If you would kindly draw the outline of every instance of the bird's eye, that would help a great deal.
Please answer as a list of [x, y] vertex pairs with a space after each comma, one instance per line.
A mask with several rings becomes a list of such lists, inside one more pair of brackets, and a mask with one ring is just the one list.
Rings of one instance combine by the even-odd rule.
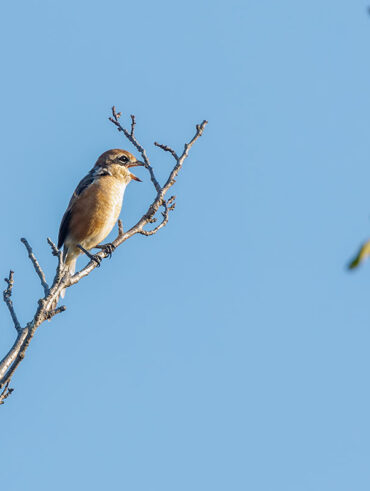
[[124, 164], [126, 164], [129, 160], [127, 156], [125, 155], [123, 155], [119, 157], [118, 160]]

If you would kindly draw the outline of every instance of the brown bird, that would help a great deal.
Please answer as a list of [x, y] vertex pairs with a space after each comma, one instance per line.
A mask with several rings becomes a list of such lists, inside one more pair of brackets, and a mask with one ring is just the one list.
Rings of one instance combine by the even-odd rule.
[[83, 252], [87, 254], [90, 259], [94, 260], [99, 264], [101, 259], [87, 251], [93, 248], [103, 249], [108, 253], [113, 252], [112, 244], [100, 244], [109, 234], [117, 221], [121, 210], [124, 192], [127, 185], [131, 180], [142, 181], [129, 171], [131, 167], [145, 165], [127, 151], [119, 149], [113, 149], [105, 152], [100, 156], [92, 169], [80, 182], [74, 192], [61, 222], [58, 240], [58, 248], [64, 246], [63, 253], [64, 262], [71, 275], [75, 270], [76, 259]]

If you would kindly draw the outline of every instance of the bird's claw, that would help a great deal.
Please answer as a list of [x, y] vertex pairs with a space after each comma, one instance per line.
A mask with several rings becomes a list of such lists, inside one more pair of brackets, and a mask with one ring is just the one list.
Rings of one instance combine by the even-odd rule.
[[96, 263], [99, 268], [102, 260], [101, 256], [100, 258], [97, 254], [92, 254], [79, 244], [77, 246], [81, 251], [85, 253], [85, 254], [88, 258]]
[[112, 243], [107, 243], [109, 244], [106, 244], [103, 250], [107, 257], [111, 258], [112, 254], [116, 248]]
[[90, 259], [94, 261], [95, 263], [96, 261], [97, 267], [100, 267], [102, 259], [101, 257], [100, 257], [96, 254], [92, 255], [91, 255]]
[[105, 253], [106, 257], [107, 257], [111, 258], [112, 254], [116, 248], [116, 246], [112, 243], [108, 243], [106, 244], [100, 245], [96, 245], [95, 247], [100, 249]]

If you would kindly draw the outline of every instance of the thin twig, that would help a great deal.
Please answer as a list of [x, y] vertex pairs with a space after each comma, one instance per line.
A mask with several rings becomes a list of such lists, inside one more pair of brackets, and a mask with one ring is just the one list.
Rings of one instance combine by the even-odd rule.
[[4, 404], [5, 399], [7, 399], [11, 394], [14, 390], [13, 388], [9, 388], [10, 381], [8, 381], [5, 385], [4, 389], [3, 390], [0, 395], [0, 405], [3, 404]]
[[131, 131], [130, 133], [131, 137], [134, 137], [134, 133], [136, 122], [135, 116], [133, 115], [131, 115]]
[[21, 333], [22, 329], [15, 312], [11, 298], [13, 286], [14, 286], [14, 281], [13, 277], [15, 273], [11, 270], [9, 274], [9, 278], [4, 278], [5, 281], [8, 285], [8, 287], [4, 290], [3, 295], [4, 302], [5, 302], [11, 315], [14, 325], [14, 326], [18, 333]]
[[61, 306], [48, 312], [46, 315], [47, 320], [49, 320], [56, 315], [65, 311], [66, 310], [66, 306], [64, 305]]
[[54, 256], [58, 257], [57, 276], [59, 278], [61, 277], [64, 267], [63, 256], [63, 252], [57, 248], [57, 247], [53, 241], [52, 241], [48, 236], [47, 241], [51, 248], [52, 252]]
[[154, 142], [154, 145], [158, 147], [167, 152], [171, 153], [177, 162], [179, 159], [179, 158], [175, 151], [170, 147], [166, 145], [160, 144], [158, 142]]
[[[139, 233], [145, 236], [149, 236], [153, 235], [159, 231], [162, 228], [167, 225], [169, 217], [169, 212], [174, 210], [175, 208], [176, 203], [174, 201], [176, 196], [172, 196], [169, 200], [163, 202], [162, 206], [163, 206], [164, 210], [162, 213], [163, 218], [160, 224], [153, 229], [151, 230], [146, 230], [142, 229]], [[148, 222], [153, 224], [156, 220], [157, 219], [153, 218]]]
[[52, 241], [48, 236], [47, 241], [50, 246], [52, 250], [52, 254], [57, 257], [59, 254], [59, 250], [53, 241]]
[[123, 236], [124, 232], [123, 225], [122, 221], [119, 218], [118, 223], [118, 237]]
[[[155, 187], [157, 192], [160, 192], [161, 187], [158, 182], [155, 176], [153, 169], [147, 156], [146, 152], [144, 148], [137, 140], [135, 136], [133, 130], [131, 135], [131, 132], [122, 127], [118, 120], [119, 120], [119, 116], [116, 112], [115, 105], [112, 108], [112, 113], [113, 117], [109, 117], [109, 119], [118, 129], [120, 131], [124, 133], [126, 137], [135, 147], [140, 153], [143, 159], [145, 166], [149, 171], [152, 182]], [[136, 120], [134, 126], [135, 128]], [[132, 125], [131, 128], [132, 131]]]
[[40, 279], [41, 284], [44, 290], [45, 295], [47, 295], [49, 290], [49, 286], [46, 281], [45, 275], [36, 257], [35, 256], [31, 247], [27, 240], [25, 238], [21, 238], [21, 242], [25, 245], [26, 249], [27, 249], [28, 255], [33, 265], [36, 272]]

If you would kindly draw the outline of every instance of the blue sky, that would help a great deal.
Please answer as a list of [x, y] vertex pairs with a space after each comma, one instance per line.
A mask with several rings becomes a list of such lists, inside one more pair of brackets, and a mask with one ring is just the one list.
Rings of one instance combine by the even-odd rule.
[[[113, 103], [125, 116], [137, 115], [137, 136], [146, 147], [159, 177], [164, 180], [172, 161], [151, 143], [156, 140], [180, 149], [192, 137], [195, 123], [210, 120], [204, 136], [195, 145], [176, 184], [177, 206], [168, 226], [153, 238], [135, 237], [124, 244], [110, 260], [66, 294], [67, 311], [40, 328], [12, 383], [16, 390], [1, 409], [1, 484], [5, 490], [126, 489], [132, 491], [232, 490], [277, 491], [368, 491], [370, 485], [369, 360], [370, 328], [370, 264], [349, 275], [344, 267], [361, 242], [370, 236], [370, 95], [370, 23], [366, 2], [332, 1], [254, 1], [122, 2], [23, 0], [1, 6], [0, 35], [2, 50], [1, 104], [2, 170], [0, 201], [3, 234], [0, 243], [1, 275], [15, 269], [14, 304], [23, 323], [32, 317], [41, 288], [18, 238], [27, 237], [50, 278], [56, 264], [46, 244], [46, 236], [57, 238], [59, 222], [75, 185], [105, 149], [120, 147], [133, 150], [106, 118]], [[144, 169], [136, 171], [145, 182], [129, 184], [121, 217], [127, 229], [144, 212], [154, 193]], [[5, 305], [0, 308], [0, 350], [5, 353], [15, 336]]]

